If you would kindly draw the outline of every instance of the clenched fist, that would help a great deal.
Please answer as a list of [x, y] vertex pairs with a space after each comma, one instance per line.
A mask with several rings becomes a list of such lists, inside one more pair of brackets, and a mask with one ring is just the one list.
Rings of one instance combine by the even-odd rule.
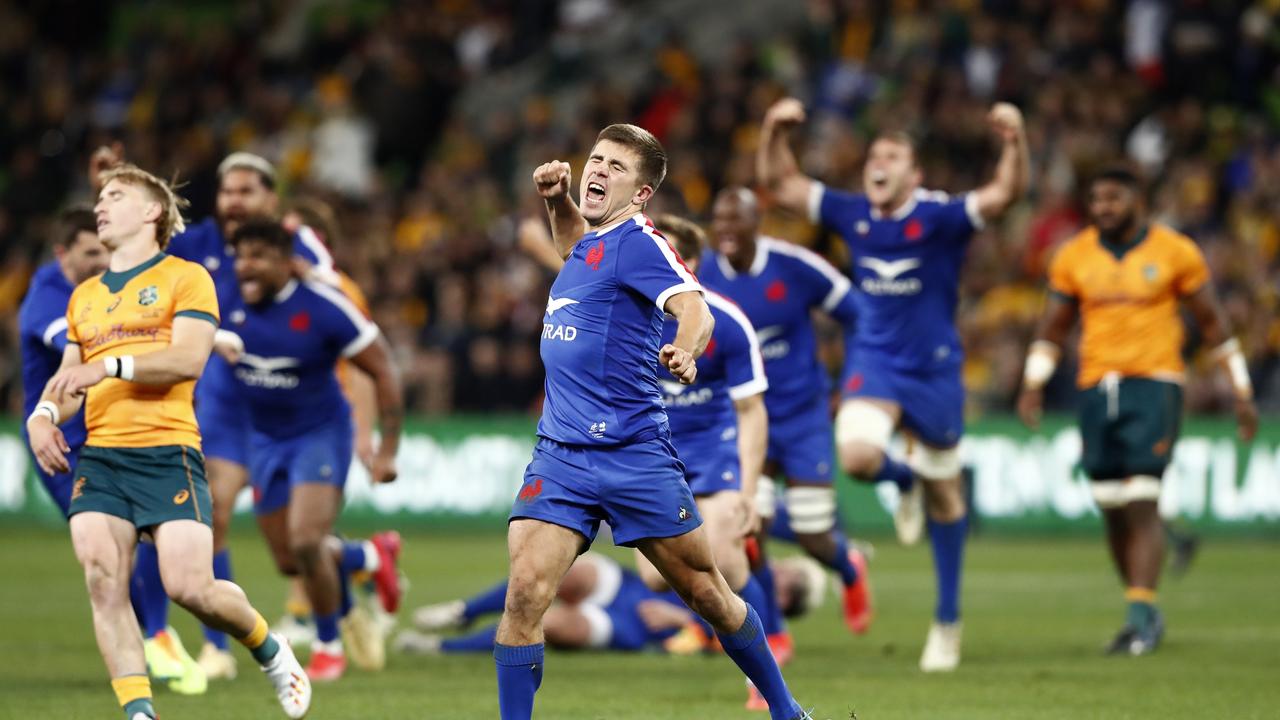
[[546, 200], [556, 199], [569, 193], [571, 176], [571, 166], [565, 162], [556, 160], [544, 164], [535, 169], [533, 176], [539, 195]]
[[764, 120], [765, 125], [771, 127], [781, 127], [786, 128], [803, 123], [806, 119], [806, 113], [803, 105], [797, 98], [785, 98], [775, 102], [767, 111]]
[[672, 344], [666, 344], [661, 348], [659, 357], [660, 361], [669, 371], [674, 376], [683, 384], [688, 385], [694, 382], [697, 372], [696, 362], [693, 356], [689, 351], [679, 348]]
[[994, 104], [988, 115], [988, 123], [996, 134], [1005, 142], [1013, 142], [1022, 135], [1024, 123], [1022, 113], [1017, 107], [1009, 103], [1002, 103]]

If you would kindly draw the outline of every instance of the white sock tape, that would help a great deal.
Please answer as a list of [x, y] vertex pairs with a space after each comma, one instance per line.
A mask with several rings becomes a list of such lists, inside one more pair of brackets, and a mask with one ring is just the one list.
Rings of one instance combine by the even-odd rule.
[[836, 497], [834, 487], [804, 486], [796, 486], [785, 489], [785, 500], [792, 530], [798, 534], [819, 534], [829, 532], [835, 525]]

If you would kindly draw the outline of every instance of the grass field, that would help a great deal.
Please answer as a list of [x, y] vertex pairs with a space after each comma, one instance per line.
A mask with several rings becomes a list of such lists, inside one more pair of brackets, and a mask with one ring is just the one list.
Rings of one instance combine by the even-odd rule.
[[[1169, 627], [1166, 644], [1157, 655], [1141, 659], [1103, 658], [1099, 651], [1121, 620], [1119, 593], [1098, 539], [978, 540], [970, 545], [965, 590], [965, 658], [959, 672], [946, 677], [922, 676], [915, 668], [933, 600], [929, 551], [880, 543], [871, 569], [879, 616], [867, 637], [853, 638], [842, 627], [833, 604], [793, 626], [799, 652], [786, 674], [797, 696], [821, 719], [969, 718], [1276, 718], [1280, 707], [1280, 546], [1262, 541], [1226, 540], [1210, 542], [1186, 579], [1167, 582], [1163, 599]], [[119, 718], [91, 633], [87, 599], [66, 535], [55, 530], [0, 528], [0, 578], [0, 718]], [[727, 659], [558, 653], [550, 655], [537, 707], [540, 718], [574, 719], [737, 718], [764, 717], [743, 711], [744, 684]], [[490, 658], [392, 658], [379, 675], [354, 671], [338, 684], [317, 688], [311, 719], [320, 720], [358, 718], [496, 718], [494, 670]], [[460, 596], [496, 579], [504, 571], [505, 545], [498, 535], [407, 535], [405, 568], [413, 580], [408, 606]], [[158, 690], [157, 706], [165, 720], [281, 717], [266, 684], [240, 649], [241, 675], [235, 682], [212, 685], [206, 697], [189, 698]], [[284, 587], [272, 574], [262, 543], [248, 530], [236, 534], [233, 547], [238, 579], [269, 618], [279, 615]], [[175, 609], [173, 620], [194, 653], [200, 635], [190, 617]]]

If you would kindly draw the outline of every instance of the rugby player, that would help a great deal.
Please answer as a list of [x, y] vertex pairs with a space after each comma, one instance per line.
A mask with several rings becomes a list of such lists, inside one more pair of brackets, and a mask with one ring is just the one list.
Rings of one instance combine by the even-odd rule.
[[133, 166], [121, 165], [104, 173], [96, 211], [98, 235], [111, 254], [108, 271], [77, 286], [67, 307], [67, 345], [62, 365], [26, 423], [32, 450], [45, 473], [69, 472], [69, 447], [57, 424], [84, 406], [87, 439], [78, 459], [69, 512], [73, 546], [83, 568], [93, 613], [95, 634], [118, 700], [128, 720], [155, 718], [139, 629], [128, 602], [130, 565], [140, 533], [150, 534], [156, 544], [161, 574], [169, 597], [210, 626], [233, 635], [248, 648], [274, 686], [281, 707], [289, 717], [302, 718], [310, 706], [311, 684], [286, 642], [268, 633], [267, 623], [235, 584], [212, 577], [211, 501], [193, 406], [194, 384], [206, 365], [219, 319], [215, 287], [204, 268], [163, 253], [171, 237], [183, 228], [178, 199], [163, 181]]
[[[557, 249], [566, 262], [554, 282], [545, 315], [540, 352], [547, 372], [546, 398], [533, 457], [511, 513], [509, 526], [510, 580], [494, 649], [501, 717], [507, 720], [530, 718], [544, 663], [542, 619], [573, 559], [592, 543], [601, 521], [609, 521], [616, 544], [640, 548], [690, 608], [712, 624], [726, 650], [768, 701], [773, 719], [790, 720], [806, 715], [791, 695], [767, 645], [757, 612], [734, 594], [713, 562], [709, 541], [672, 443], [657, 376], [659, 364], [683, 383], [691, 384], [697, 377], [696, 361], [709, 342], [714, 324], [697, 282], [642, 212], [666, 173], [666, 153], [650, 132], [631, 125], [612, 125], [601, 131], [589, 155], [580, 185], [581, 210], [570, 197], [570, 166], [555, 160], [534, 171], [534, 181], [548, 208]], [[673, 343], [661, 345], [664, 312], [674, 316], [678, 327]]]
[[386, 609], [396, 611], [400, 592], [396, 565], [401, 542], [396, 532], [376, 534], [370, 541], [341, 541], [333, 535], [333, 526], [342, 505], [342, 492], [351, 463], [354, 434], [350, 410], [333, 369], [340, 356], [374, 379], [383, 435], [372, 461], [371, 475], [374, 484], [393, 481], [402, 413], [400, 382], [376, 327], [340, 291], [330, 285], [296, 280], [292, 267], [293, 237], [276, 221], [251, 219], [240, 225], [232, 236], [244, 315], [224, 326], [239, 337], [243, 349], [233, 371], [239, 395], [245, 399], [251, 426], [249, 447], [250, 475], [258, 521], [281, 573], [302, 577], [317, 629], [308, 671], [313, 680], [336, 680], [345, 672], [346, 660], [337, 624], [349, 605], [349, 575], [357, 570], [372, 573]]
[[[967, 523], [958, 446], [963, 431], [964, 391], [961, 379], [962, 351], [955, 323], [960, 268], [972, 234], [1000, 216], [1023, 195], [1030, 171], [1021, 111], [1005, 102], [994, 105], [987, 119], [1002, 145], [993, 178], [977, 190], [955, 198], [921, 189], [922, 172], [914, 145], [905, 133], [883, 133], [871, 142], [863, 174], [863, 193], [850, 193], [829, 188], [801, 173], [788, 143], [789, 130], [806, 120], [802, 103], [788, 97], [775, 103], [765, 114], [756, 172], [777, 205], [841, 235], [849, 245], [854, 283], [860, 293], [859, 320], [842, 372], [842, 404], [835, 423], [838, 455], [844, 472], [863, 481], [893, 481], [903, 493], [895, 519], [901, 539], [908, 544], [919, 541], [926, 516], [937, 578], [938, 601], [919, 666], [926, 672], [955, 670], [960, 661], [961, 631], [959, 600], [962, 562]], [[895, 427], [909, 436], [909, 452], [905, 463], [887, 453]]]
[[1192, 239], [1148, 218], [1140, 180], [1128, 169], [1116, 168], [1101, 172], [1089, 185], [1088, 210], [1092, 225], [1064, 243], [1053, 258], [1048, 272], [1050, 293], [1047, 309], [1026, 360], [1023, 389], [1018, 402], [1019, 415], [1031, 428], [1037, 428], [1043, 405], [1043, 387], [1053, 374], [1063, 346], [1078, 319], [1082, 326], [1077, 383], [1080, 390], [1079, 422], [1082, 441], [1082, 464], [1103, 517], [1111, 556], [1125, 589], [1126, 620], [1107, 649], [1111, 654], [1144, 655], [1156, 651], [1164, 634], [1164, 620], [1155, 602], [1165, 548], [1165, 530], [1158, 511], [1161, 481], [1180, 431], [1185, 367], [1182, 357], [1184, 330], [1180, 307], [1188, 309], [1211, 358], [1225, 370], [1232, 384], [1240, 438], [1247, 442], [1255, 436], [1258, 420], [1246, 361], [1218, 303], [1203, 254]]

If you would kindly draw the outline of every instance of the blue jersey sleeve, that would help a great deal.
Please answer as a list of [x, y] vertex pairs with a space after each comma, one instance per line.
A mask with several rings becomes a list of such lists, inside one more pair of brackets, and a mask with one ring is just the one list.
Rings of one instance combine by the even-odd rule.
[[325, 244], [310, 227], [304, 225], [299, 227], [294, 236], [294, 252], [296, 256], [304, 260], [311, 266], [311, 270], [316, 279], [333, 285], [337, 285], [337, 278], [335, 264], [332, 256]]
[[338, 290], [323, 283], [316, 282], [307, 285], [323, 299], [322, 309], [318, 314], [320, 328], [340, 352], [341, 357], [349, 358], [360, 353], [376, 340], [379, 333], [377, 326], [363, 315], [348, 298]]
[[763, 393], [769, 388], [761, 352], [754, 328], [744, 313], [731, 302], [712, 294], [708, 294], [708, 303], [721, 312], [727, 320], [717, 323], [714, 335], [720, 352], [724, 353], [724, 359], [728, 392], [731, 399], [737, 401]]
[[944, 237], [963, 242], [971, 237], [974, 232], [983, 229], [985, 222], [977, 207], [977, 195], [971, 192], [956, 196], [951, 196], [943, 192], [917, 190], [922, 205], [931, 206], [933, 219], [944, 233]]
[[664, 237], [650, 226], [637, 224], [636, 229], [628, 231], [619, 245], [619, 256], [616, 263], [618, 280], [622, 285], [635, 291], [655, 303], [659, 309], [665, 309], [665, 304], [671, 296], [688, 291], [701, 291], [701, 285], [676, 254]]
[[60, 296], [45, 287], [35, 289], [39, 294], [31, 298], [24, 308], [20, 322], [23, 333], [38, 338], [42, 345], [60, 354], [64, 351], [68, 343], [67, 335], [68, 323], [66, 315], [66, 301]]
[[793, 277], [793, 285], [803, 288], [809, 295], [809, 306], [819, 307], [825, 312], [831, 314], [851, 293], [852, 285], [848, 278], [821, 256], [801, 246], [777, 239], [771, 246], [771, 250], [788, 258], [788, 273]]
[[853, 225], [866, 203], [864, 195], [830, 189], [823, 184], [815, 181], [811, 187], [809, 203], [810, 222], [838, 231]]

